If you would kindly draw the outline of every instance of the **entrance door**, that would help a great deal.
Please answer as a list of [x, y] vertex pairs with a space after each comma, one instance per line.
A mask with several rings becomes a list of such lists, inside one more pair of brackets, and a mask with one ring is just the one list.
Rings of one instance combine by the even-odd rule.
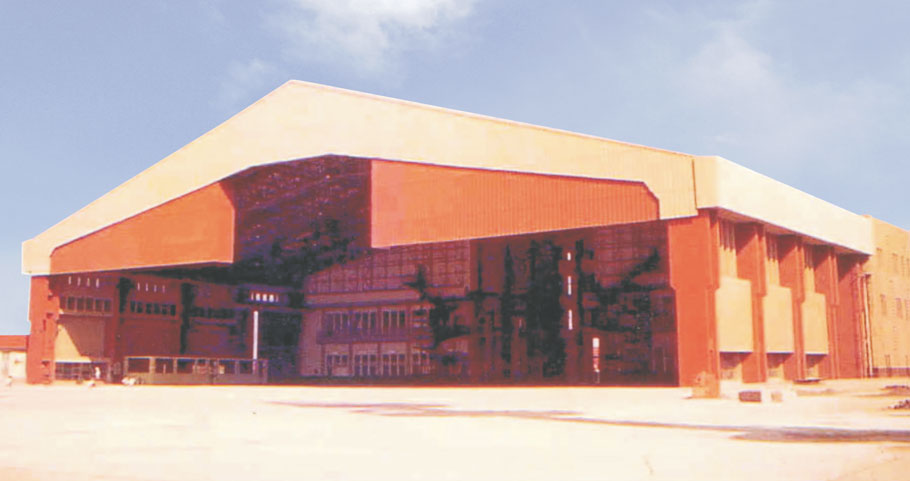
[[268, 311], [264, 311], [260, 313], [259, 344], [259, 358], [268, 360], [268, 382], [278, 382], [298, 377], [297, 364], [298, 348], [302, 317], [300, 313], [287, 313]]

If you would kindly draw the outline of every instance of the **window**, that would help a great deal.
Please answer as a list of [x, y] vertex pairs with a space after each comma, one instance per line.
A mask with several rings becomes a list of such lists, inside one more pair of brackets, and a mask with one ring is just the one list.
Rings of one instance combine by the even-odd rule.
[[195, 363], [193, 359], [178, 359], [177, 364], [177, 373], [193, 373], [193, 367]]
[[146, 373], [150, 372], [150, 358], [131, 358], [127, 360], [127, 373]]
[[155, 361], [155, 372], [161, 374], [174, 373], [174, 360], [170, 358], [157, 358]]
[[252, 374], [252, 361], [245, 360], [241, 360], [238, 364], [238, 372], [241, 374]]
[[235, 361], [227, 360], [222, 360], [218, 362], [221, 367], [221, 372], [224, 374], [235, 374]]

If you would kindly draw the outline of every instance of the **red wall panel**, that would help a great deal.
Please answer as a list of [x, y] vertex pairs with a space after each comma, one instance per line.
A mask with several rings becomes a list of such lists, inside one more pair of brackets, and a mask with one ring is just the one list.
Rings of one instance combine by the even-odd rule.
[[51, 273], [84, 272], [210, 262], [231, 262], [233, 258], [234, 230], [234, 209], [229, 197], [220, 184], [213, 184], [59, 247], [51, 255]]
[[643, 183], [608, 180], [562, 177], [434, 166], [390, 161], [373, 161], [371, 177], [371, 238], [373, 247], [501, 236], [652, 220], [658, 220], [658, 201]]

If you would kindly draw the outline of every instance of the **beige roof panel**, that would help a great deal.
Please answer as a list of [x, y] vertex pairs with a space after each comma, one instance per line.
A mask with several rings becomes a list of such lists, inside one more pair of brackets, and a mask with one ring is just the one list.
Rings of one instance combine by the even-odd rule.
[[397, 100], [298, 81], [289, 81], [235, 116], [32, 239], [23, 244], [23, 272], [35, 275], [49, 272], [49, 255], [55, 247], [120, 221], [250, 167], [275, 162], [332, 154], [512, 171], [546, 173], [595, 178], [643, 181], [659, 199], [661, 219], [696, 215], [691, 156], [683, 154]]
[[707, 156], [695, 158], [695, 175], [698, 208], [719, 207], [770, 224], [826, 242], [871, 255], [874, 250], [871, 227], [868, 219], [813, 196], [788, 185], [717, 156]]

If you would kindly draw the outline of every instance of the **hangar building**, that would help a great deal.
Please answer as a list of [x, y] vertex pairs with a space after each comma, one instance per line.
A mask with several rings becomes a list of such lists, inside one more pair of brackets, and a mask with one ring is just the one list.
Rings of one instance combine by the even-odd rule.
[[910, 372], [910, 237], [905, 230], [843, 209], [719, 157], [689, 155], [291, 80], [233, 117], [24, 244], [23, 271], [31, 277], [28, 382], [76, 379], [99, 373], [112, 382], [126, 376], [158, 383], [237, 383], [294, 381], [303, 378], [343, 378], [363, 382], [530, 382], [692, 385], [700, 376], [749, 382], [903, 374]]

